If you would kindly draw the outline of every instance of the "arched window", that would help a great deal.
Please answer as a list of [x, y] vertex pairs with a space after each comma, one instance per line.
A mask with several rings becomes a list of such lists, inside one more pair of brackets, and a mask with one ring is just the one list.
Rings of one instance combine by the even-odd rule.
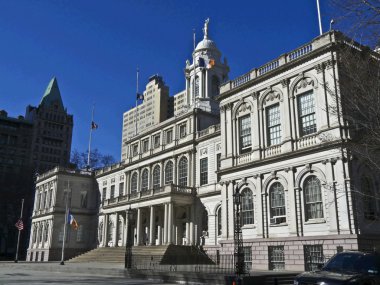
[[372, 181], [369, 177], [365, 176], [361, 178], [361, 192], [363, 196], [363, 205], [364, 217], [367, 219], [371, 219], [371, 220], [375, 219], [376, 205], [376, 200], [374, 196], [373, 186], [373, 182]]
[[173, 163], [174, 162], [171, 161], [167, 162], [167, 163], [165, 167], [165, 184], [169, 184], [173, 182]]
[[158, 166], [154, 167], [153, 172], [153, 189], [156, 189], [160, 187], [160, 166], [156, 165]]
[[199, 97], [199, 78], [200, 77], [196, 76], [195, 81], [195, 83], [193, 87], [194, 87], [194, 94], [193, 92], [194, 98]]
[[147, 169], [144, 169], [142, 173], [141, 182], [141, 191], [145, 191], [148, 190], [148, 182], [149, 178], [148, 171]]
[[180, 186], [187, 186], [188, 165], [188, 162], [186, 157], [182, 157], [179, 162], [178, 169], [178, 182]]
[[42, 241], [42, 235], [43, 225], [41, 224], [39, 225], [38, 234], [38, 242], [41, 243]]
[[46, 222], [45, 226], [44, 237], [44, 242], [47, 242], [48, 241], [49, 229], [49, 223]]
[[217, 234], [219, 237], [222, 233], [222, 218], [221, 214], [222, 216], [221, 206], [217, 209], [216, 214], [217, 212]]
[[131, 193], [136, 193], [137, 191], [137, 174], [136, 172], [132, 174], [131, 183]]
[[271, 224], [277, 224], [281, 223], [286, 222], [285, 198], [285, 194], [284, 189], [282, 184], [278, 182], [274, 182], [271, 186], [269, 190], [270, 202], [270, 212]]
[[305, 180], [304, 185], [304, 190], [305, 212], [305, 221], [312, 219], [321, 218], [323, 218], [323, 206], [322, 199], [321, 186], [320, 182], [318, 178], [314, 176], [311, 176]]
[[250, 224], [254, 224], [254, 213], [253, 196], [252, 192], [249, 188], [245, 188], [241, 193], [241, 221], [242, 225]]
[[218, 95], [219, 95], [219, 87], [220, 83], [218, 78], [217, 76], [213, 76], [212, 79], [212, 97], [214, 97]]

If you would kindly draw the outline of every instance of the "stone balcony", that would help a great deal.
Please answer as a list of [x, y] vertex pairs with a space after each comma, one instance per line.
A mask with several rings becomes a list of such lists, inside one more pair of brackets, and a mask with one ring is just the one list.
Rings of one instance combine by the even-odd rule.
[[191, 187], [175, 185], [174, 184], [165, 185], [154, 189], [149, 189], [120, 196], [104, 200], [102, 204], [102, 208], [108, 208], [125, 204], [129, 204], [135, 202], [146, 200], [152, 200], [161, 197], [188, 197], [193, 198], [196, 194], [196, 189]]

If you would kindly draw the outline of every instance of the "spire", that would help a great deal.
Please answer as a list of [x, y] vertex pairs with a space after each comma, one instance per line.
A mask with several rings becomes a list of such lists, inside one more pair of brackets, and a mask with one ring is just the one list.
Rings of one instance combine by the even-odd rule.
[[39, 106], [50, 107], [51, 107], [55, 104], [57, 105], [59, 109], [64, 109], [64, 108], [60, 92], [58, 86], [57, 80], [54, 76], [49, 83], [44, 94], [42, 98]]

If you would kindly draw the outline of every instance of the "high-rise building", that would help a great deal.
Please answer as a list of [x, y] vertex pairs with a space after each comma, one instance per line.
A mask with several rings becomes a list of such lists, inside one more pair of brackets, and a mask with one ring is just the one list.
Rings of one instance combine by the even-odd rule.
[[58, 87], [57, 79], [54, 77], [50, 82], [41, 100], [40, 104], [36, 107], [28, 106], [26, 110], [26, 119], [33, 123], [32, 159], [33, 165], [37, 172], [43, 172], [53, 168], [58, 165], [63, 166], [68, 166], [70, 158], [73, 124], [73, 116], [68, 114], [63, 104], [59, 88]]
[[125, 160], [126, 156], [126, 141], [127, 141], [138, 134], [154, 126], [168, 118], [168, 114], [169, 91], [169, 87], [166, 86], [161, 76], [155, 75], [150, 77], [145, 90], [141, 95], [142, 103], [134, 108], [131, 109], [123, 114], [122, 146], [122, 151], [121, 160]]
[[[0, 259], [6, 259], [13, 258], [16, 248], [17, 230], [14, 225], [20, 214], [21, 204], [21, 199], [24, 199], [24, 215], [28, 216], [31, 211], [34, 194], [33, 180], [36, 173], [41, 173], [58, 166], [69, 166], [73, 124], [73, 118], [64, 107], [56, 78], [52, 78], [40, 102], [37, 107], [27, 106], [25, 117], [21, 116], [15, 118], [9, 117], [6, 111], [0, 110], [0, 220], [6, 222], [0, 223]], [[24, 256], [27, 243], [27, 233], [21, 237], [20, 250], [20, 257]], [[29, 219], [24, 219], [25, 228], [24, 233], [29, 231]]]

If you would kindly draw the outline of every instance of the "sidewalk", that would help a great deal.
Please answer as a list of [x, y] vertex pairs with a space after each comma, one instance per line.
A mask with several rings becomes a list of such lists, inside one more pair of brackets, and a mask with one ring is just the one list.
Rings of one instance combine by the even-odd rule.
[[[147, 279], [152, 280], [159, 280], [163, 282], [168, 282], [184, 284], [225, 284], [225, 278], [224, 274], [220, 274], [201, 272], [177, 272], [173, 271], [167, 272], [156, 272], [148, 270], [133, 270], [135, 269], [125, 270], [123, 264], [115, 263], [116, 264], [92, 262], [84, 263], [75, 263], [65, 262], [65, 265], [60, 265], [59, 261], [55, 262], [31, 262], [19, 261], [18, 263], [10, 262], [0, 262], [1, 268], [6, 268], [43, 271], [54, 272], [72, 272], [90, 275], [119, 277]], [[250, 274], [254, 284], [258, 284], [262, 285], [266, 283], [273, 284], [274, 278], [285, 278], [292, 281], [292, 278], [300, 272], [295, 272], [285, 271], [281, 272], [275, 271], [255, 271]], [[283, 283], [286, 284], [293, 284], [291, 283]]]

